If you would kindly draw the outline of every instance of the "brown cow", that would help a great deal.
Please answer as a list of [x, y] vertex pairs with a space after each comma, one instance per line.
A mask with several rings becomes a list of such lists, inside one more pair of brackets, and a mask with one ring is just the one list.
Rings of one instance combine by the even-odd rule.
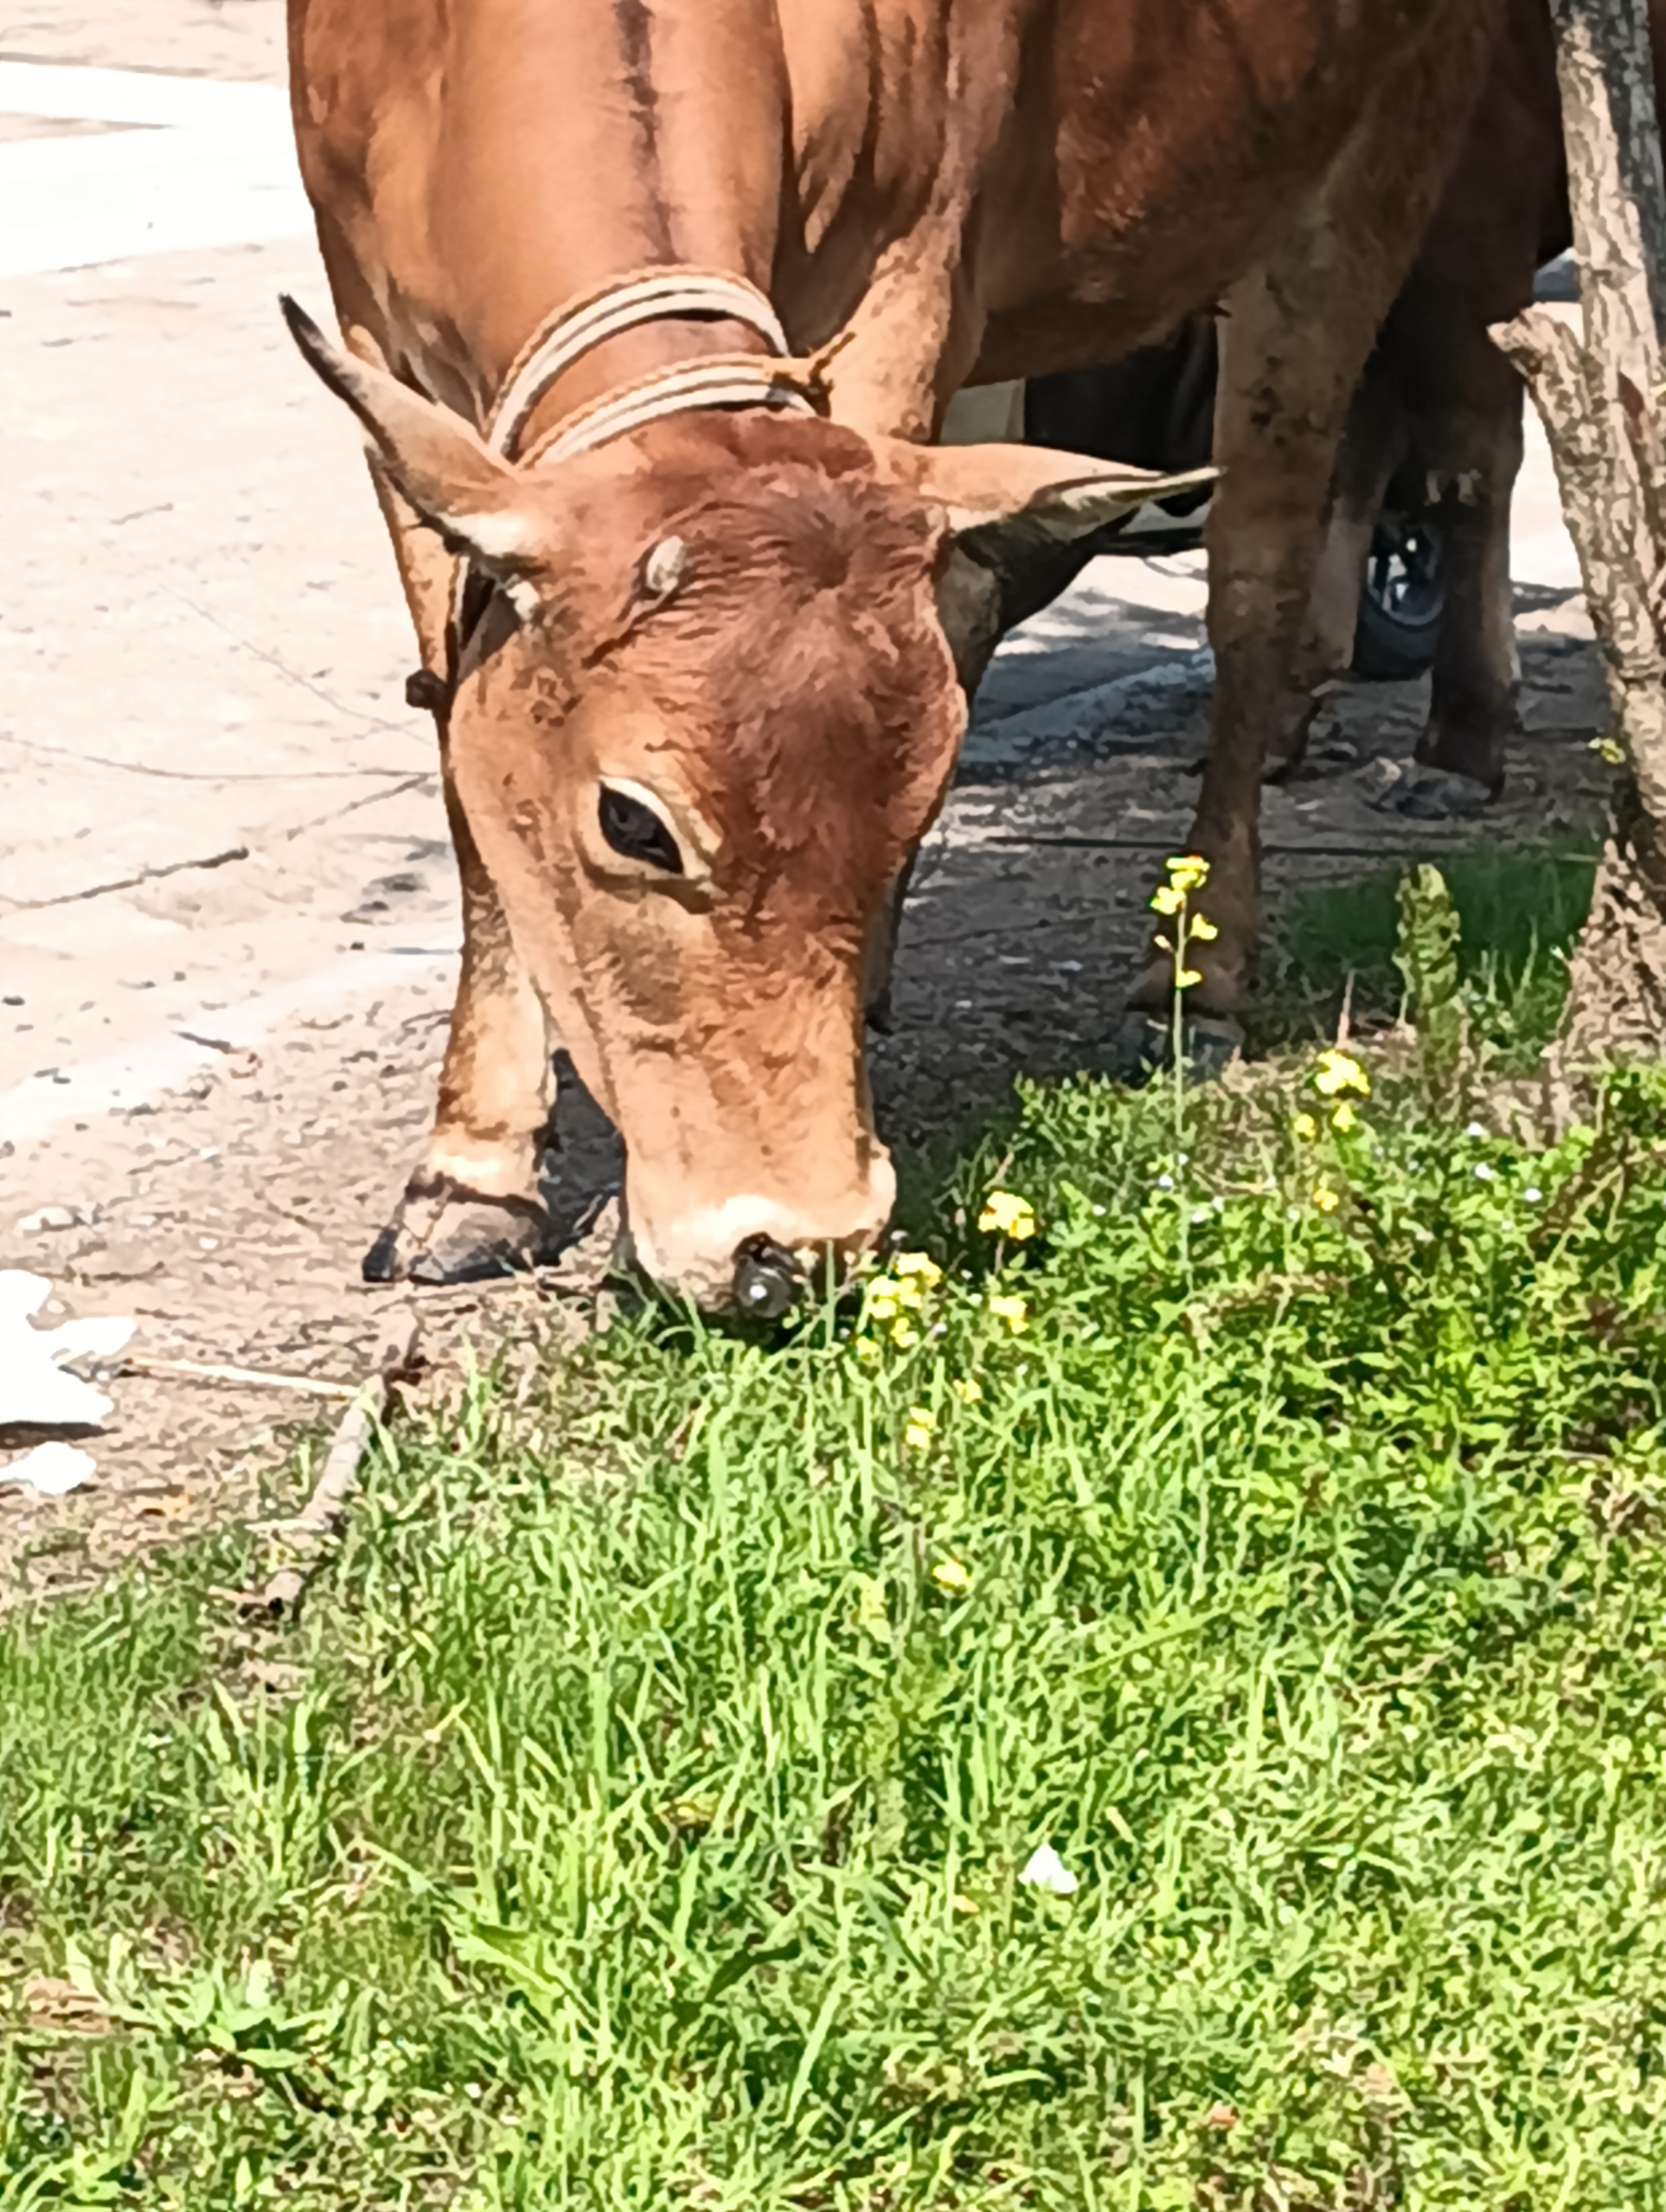
[[[1408, 280], [1386, 319], [1352, 408], [1337, 471], [1331, 523], [1316, 585], [1307, 674], [1316, 687], [1345, 671], [1352, 658], [1365, 549], [1390, 481], [1396, 505], [1440, 521], [1446, 608], [1432, 672], [1429, 718], [1415, 747], [1418, 759], [1436, 772], [1402, 786], [1396, 805], [1420, 817], [1467, 811], [1503, 788], [1507, 741], [1517, 732], [1518, 665], [1510, 568], [1510, 506], [1523, 455], [1523, 383], [1489, 335], [1491, 325], [1514, 318], [1532, 299], [1535, 271], [1572, 243], [1552, 22], [1542, 0], [1508, 0], [1505, 25], [1457, 164]], [[1207, 323], [1116, 368], [1054, 380], [1030, 408], [1044, 441], [1158, 468], [1189, 468], [1209, 454], [1199, 393], [1213, 375], [1213, 333]], [[1657, 88], [1666, 80], [1666, 0], [1650, 0]], [[1308, 732], [1303, 715], [1268, 770], [1297, 765]]]
[[[1416, 757], [1441, 775], [1412, 782], [1400, 803], [1414, 813], [1436, 813], [1472, 803], [1463, 789], [1443, 793], [1444, 778], [1456, 775], [1493, 797], [1504, 785], [1505, 744], [1517, 731], [1519, 678], [1510, 571], [1510, 504], [1523, 453], [1523, 385], [1487, 334], [1491, 325], [1513, 318], [1531, 300], [1535, 270], [1572, 243], [1552, 25], [1542, 0], [1508, 0], [1506, 26], [1456, 167], [1410, 278], [1388, 318], [1351, 416], [1332, 531], [1322, 573], [1338, 576], [1337, 608], [1385, 483], [1395, 471], [1442, 529], [1447, 607], [1432, 676], [1431, 712]], [[1343, 665], [1353, 642], [1345, 618], [1319, 634], [1316, 655], [1326, 668]], [[1649, 0], [1657, 87], [1666, 75], [1666, 0]]]
[[298, 143], [348, 353], [291, 315], [309, 358], [364, 421], [435, 705], [464, 895], [465, 962], [433, 1142], [373, 1261], [377, 1273], [465, 1273], [536, 1243], [538, 1142], [550, 1108], [546, 1015], [626, 1139], [630, 1233], [647, 1267], [701, 1300], [775, 1296], [768, 1268], [871, 1243], [888, 1213], [892, 1176], [870, 1121], [862, 1051], [861, 978], [894, 886], [941, 799], [965, 722], [965, 696], [1006, 618], [1002, 586], [1027, 547], [1093, 528], [1140, 493], [1125, 472], [1007, 447], [927, 446], [958, 386], [1113, 358], [1231, 288], [1217, 451], [1227, 471], [1212, 522], [1217, 731], [1197, 824], [1219, 938], [1209, 987], [1221, 1004], [1240, 993], [1256, 915], [1256, 812], [1264, 749], [1291, 717], [1291, 677], [1347, 398], [1428, 217], [1485, 67], [1499, 0], [290, 0], [292, 81]]

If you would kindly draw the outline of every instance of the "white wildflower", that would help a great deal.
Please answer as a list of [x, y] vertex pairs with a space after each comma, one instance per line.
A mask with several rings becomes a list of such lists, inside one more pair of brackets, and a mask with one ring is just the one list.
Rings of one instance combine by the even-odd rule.
[[1079, 1887], [1079, 1878], [1066, 1868], [1051, 1844], [1043, 1844], [1034, 1851], [1018, 1878], [1022, 1884], [1040, 1888], [1057, 1896], [1067, 1897], [1074, 1894]]

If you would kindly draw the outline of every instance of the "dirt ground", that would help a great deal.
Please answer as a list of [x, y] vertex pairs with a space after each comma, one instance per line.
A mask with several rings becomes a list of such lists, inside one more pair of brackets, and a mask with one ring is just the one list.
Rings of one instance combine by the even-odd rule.
[[[402, 702], [410, 640], [350, 424], [295, 362], [274, 312], [280, 289], [320, 308], [325, 295], [310, 241], [296, 236], [0, 280], [0, 350], [13, 403], [0, 422], [0, 467], [10, 502], [0, 641], [0, 1262], [52, 1279], [51, 1315], [132, 1314], [135, 1355], [347, 1382], [359, 1377], [392, 1304], [415, 1307], [436, 1358], [521, 1335], [547, 1285], [398, 1294], [362, 1287], [357, 1265], [422, 1139], [454, 973], [456, 904], [427, 726]], [[1111, 1063], [1153, 865], [1179, 843], [1192, 805], [1207, 687], [1199, 559], [1098, 562], [1068, 598], [1008, 643], [985, 686], [958, 785], [918, 868], [900, 951], [894, 1035], [874, 1041], [873, 1073], [881, 1127], [900, 1152], [1000, 1106], [1014, 1077]], [[1540, 452], [1519, 509], [1527, 735], [1486, 824], [1413, 823], [1371, 805], [1383, 759], [1404, 759], [1420, 724], [1418, 686], [1357, 688], [1342, 694], [1305, 775], [1268, 796], [1265, 827], [1273, 895], [1389, 860], [1600, 819], [1604, 774], [1582, 738], [1603, 720], [1600, 678]], [[323, 1402], [292, 1391], [124, 1372], [89, 1486], [52, 1502], [0, 1481], [0, 1595], [81, 1588], [134, 1547], [250, 1510], [262, 1474]], [[0, 16], [0, 59], [281, 82], [281, 0], [95, 0]], [[562, 1112], [556, 1196], [575, 1221], [618, 1172], [610, 1133], [581, 1100]]]

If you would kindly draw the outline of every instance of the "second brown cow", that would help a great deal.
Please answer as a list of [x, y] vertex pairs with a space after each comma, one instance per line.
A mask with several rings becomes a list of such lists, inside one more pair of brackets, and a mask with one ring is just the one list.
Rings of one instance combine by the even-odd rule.
[[[1508, 0], [1505, 23], [1457, 164], [1409, 278], [1386, 318], [1354, 399], [1338, 465], [1329, 528], [1315, 590], [1305, 673], [1316, 687], [1348, 667], [1366, 550], [1386, 490], [1398, 510], [1438, 526], [1444, 609], [1433, 662], [1429, 713], [1415, 755], [1432, 774], [1407, 779], [1395, 794], [1400, 810], [1426, 817], [1472, 810], [1503, 788], [1507, 741], [1517, 733], [1519, 679], [1510, 568], [1511, 499], [1523, 456], [1523, 386], [1488, 333], [1532, 299], [1536, 271], [1572, 243], [1551, 16], [1541, 0]], [[1209, 457], [1215, 353], [1212, 319], [1202, 315], [1164, 343], [1115, 366], [1038, 380], [1028, 392], [1029, 433], [1039, 441], [1165, 470], [1195, 466]], [[1300, 713], [1267, 762], [1274, 774], [1299, 763], [1308, 722]], [[1666, 0], [1650, 0], [1657, 87], [1666, 73]], [[1055, 586], [1069, 571], [1060, 561], [1047, 580]]]

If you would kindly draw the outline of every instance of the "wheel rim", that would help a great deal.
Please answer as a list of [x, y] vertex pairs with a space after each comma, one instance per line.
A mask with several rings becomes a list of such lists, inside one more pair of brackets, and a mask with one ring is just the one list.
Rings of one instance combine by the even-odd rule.
[[1367, 595], [1383, 616], [1400, 627], [1418, 628], [1438, 619], [1444, 605], [1444, 590], [1439, 534], [1427, 525], [1385, 514], [1378, 521], [1367, 562], [1365, 586]]

